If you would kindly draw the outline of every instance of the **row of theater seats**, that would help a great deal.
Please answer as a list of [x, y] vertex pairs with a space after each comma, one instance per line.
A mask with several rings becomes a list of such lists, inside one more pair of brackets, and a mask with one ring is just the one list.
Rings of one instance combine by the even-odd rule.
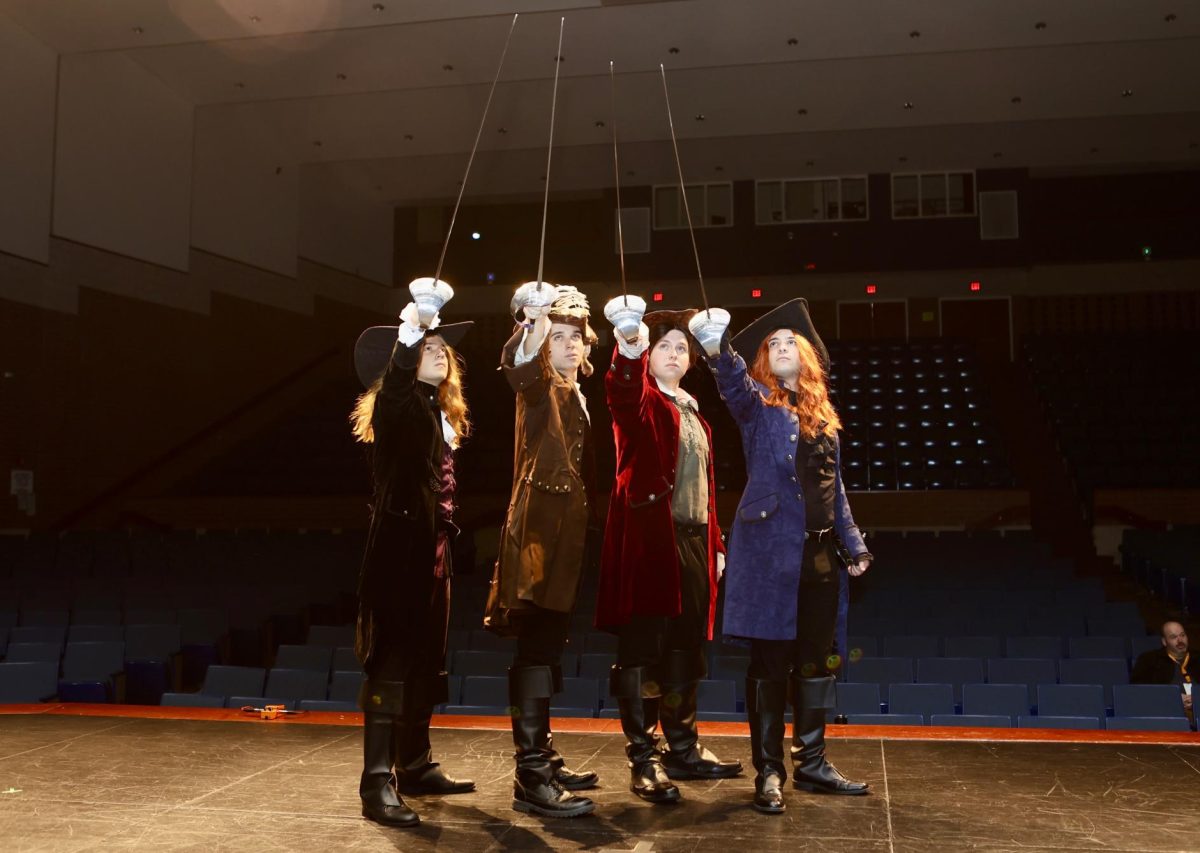
[[1187, 613], [1200, 613], [1200, 567], [1196, 561], [1196, 554], [1200, 552], [1200, 527], [1192, 525], [1180, 525], [1166, 531], [1128, 529], [1123, 532], [1121, 550], [1121, 566], [1125, 573], [1175, 608]]
[[916, 340], [903, 342], [829, 343], [831, 361], [830, 382], [831, 397], [843, 421], [844, 437], [842, 448], [843, 476], [847, 489], [872, 491], [1009, 487], [1013, 480], [974, 352], [966, 342], [945, 340]]
[[1200, 480], [1200, 462], [1194, 452], [1195, 424], [1200, 416], [1200, 402], [1188, 380], [1200, 366], [1200, 354], [1188, 339], [1176, 336], [1066, 335], [1028, 337], [1021, 348], [1039, 395], [1050, 416], [1061, 452], [1065, 455], [1080, 485], [1085, 489], [1106, 486], [1133, 487], [1190, 487]]

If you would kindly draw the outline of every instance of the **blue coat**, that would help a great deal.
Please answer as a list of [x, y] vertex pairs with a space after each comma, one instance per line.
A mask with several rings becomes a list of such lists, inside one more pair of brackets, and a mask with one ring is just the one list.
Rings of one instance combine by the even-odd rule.
[[[797, 638], [797, 600], [804, 543], [806, 508], [796, 469], [796, 454], [801, 441], [796, 414], [785, 408], [768, 406], [762, 398], [767, 389], [749, 376], [744, 359], [726, 346], [717, 358], [708, 360], [724, 402], [740, 428], [748, 481], [739, 503], [728, 544], [723, 619], [723, 633], [733, 638], [788, 640]], [[836, 466], [835, 530], [852, 556], [868, 553], [863, 539], [852, 517], [841, 478], [839, 442], [834, 438]], [[843, 568], [839, 573], [840, 584], [835, 652], [846, 658], [846, 616], [848, 601], [848, 572]]]

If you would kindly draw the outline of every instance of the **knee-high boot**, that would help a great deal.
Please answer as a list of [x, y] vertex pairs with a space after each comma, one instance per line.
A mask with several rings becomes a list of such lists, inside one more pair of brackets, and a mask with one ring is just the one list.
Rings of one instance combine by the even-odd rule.
[[754, 809], [767, 814], [781, 814], [785, 811], [782, 789], [786, 776], [783, 753], [786, 682], [747, 677], [746, 702], [751, 734], [752, 759], [756, 770]]
[[697, 724], [697, 707], [699, 683], [705, 677], [707, 668], [702, 649], [688, 650], [667, 650], [663, 656], [663, 680], [659, 716], [667, 746], [663, 756], [663, 764], [669, 777], [675, 780], [729, 778], [742, 773], [740, 761], [720, 759], [699, 743]]
[[418, 825], [419, 817], [400, 797], [395, 789], [392, 770], [394, 750], [393, 742], [395, 721], [403, 709], [404, 682], [366, 681], [360, 694], [360, 706], [364, 711], [364, 761], [360, 784], [363, 816], [383, 825], [404, 827]]
[[[583, 790], [596, 787], [599, 781], [598, 773], [591, 771], [575, 771], [565, 766], [565, 760], [554, 747], [552, 730], [548, 726], [545, 744], [551, 755], [550, 759], [555, 771], [555, 778], [561, 786], [569, 790]], [[562, 692], [564, 685], [561, 666], [555, 665], [550, 668], [552, 675], [554, 693]]]
[[659, 688], [647, 667], [637, 666], [633, 667], [613, 665], [610, 677], [610, 694], [617, 698], [623, 732], [627, 741], [626, 752], [631, 770], [630, 790], [642, 799], [655, 803], [673, 803], [680, 801], [680, 791], [671, 782], [664, 769], [655, 734], [660, 707]]
[[414, 688], [406, 696], [403, 716], [396, 718], [394, 740], [394, 760], [397, 788], [404, 795], [468, 793], [476, 789], [472, 780], [457, 780], [448, 776], [437, 762], [433, 762], [429, 731], [433, 707], [447, 700], [447, 677], [445, 672], [410, 682]]
[[570, 793], [556, 778], [555, 753], [551, 744], [549, 710], [551, 697], [554, 691], [554, 679], [550, 666], [512, 667], [509, 671], [509, 689], [513, 715], [512, 725], [516, 765], [513, 802], [513, 809], [548, 817], [575, 817], [591, 813], [595, 806], [590, 799]]
[[790, 680], [793, 708], [793, 737], [791, 751], [793, 766], [793, 783], [796, 788], [811, 791], [845, 795], [863, 795], [869, 793], [868, 783], [847, 780], [826, 757], [825, 742], [826, 714], [835, 707], [835, 680], [833, 676], [818, 678], [801, 678], [793, 674]]

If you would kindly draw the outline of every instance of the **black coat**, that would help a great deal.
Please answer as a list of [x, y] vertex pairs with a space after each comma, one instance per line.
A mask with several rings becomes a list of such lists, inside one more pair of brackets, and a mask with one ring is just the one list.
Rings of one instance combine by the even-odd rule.
[[[1176, 683], [1177, 665], [1164, 648], [1159, 648], [1142, 653], [1137, 659], [1134, 665], [1131, 676], [1131, 683], [1138, 684], [1169, 684]], [[1189, 674], [1193, 675], [1200, 674], [1200, 660], [1190, 661]]]
[[415, 379], [423, 341], [410, 346], [397, 343], [377, 395], [372, 422], [374, 440], [370, 452], [374, 492], [367, 543], [358, 585], [360, 611], [357, 644], [359, 659], [366, 665], [381, 631], [392, 635], [408, 626], [425, 624], [434, 584], [437, 554], [438, 498], [444, 442], [436, 389]]

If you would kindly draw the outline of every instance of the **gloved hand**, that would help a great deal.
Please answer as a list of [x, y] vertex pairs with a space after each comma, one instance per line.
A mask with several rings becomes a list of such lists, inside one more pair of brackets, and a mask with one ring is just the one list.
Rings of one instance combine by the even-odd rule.
[[557, 287], [547, 282], [542, 282], [540, 288], [537, 282], [526, 282], [518, 287], [510, 304], [511, 311], [515, 319], [531, 322], [542, 316], [554, 301], [557, 295]]
[[416, 279], [410, 283], [409, 288], [417, 309], [417, 322], [420, 327], [428, 329], [433, 328], [433, 324], [440, 310], [454, 295], [453, 289], [446, 282], [428, 277]]
[[719, 354], [722, 340], [731, 320], [729, 313], [723, 309], [712, 308], [699, 311], [689, 322], [688, 326], [691, 333], [704, 349], [708, 357], [715, 357]]
[[633, 343], [638, 338], [641, 321], [646, 309], [646, 302], [640, 297], [632, 295], [616, 297], [608, 302], [604, 309], [604, 315], [609, 322], [613, 324], [618, 334], [628, 342]]
[[872, 563], [872, 559], [866, 555], [860, 555], [856, 560], [847, 567], [848, 574], [853, 577], [859, 577], [867, 571]]
[[423, 327], [420, 321], [418, 305], [414, 302], [409, 302], [399, 315], [400, 323], [398, 330], [398, 337], [407, 345], [422, 335], [425, 329], [434, 329], [440, 324], [440, 317], [435, 313], [431, 321]]
[[721, 580], [725, 572], [726, 560], [724, 553], [718, 553], [716, 557], [716, 562], [717, 578], [718, 582]]

